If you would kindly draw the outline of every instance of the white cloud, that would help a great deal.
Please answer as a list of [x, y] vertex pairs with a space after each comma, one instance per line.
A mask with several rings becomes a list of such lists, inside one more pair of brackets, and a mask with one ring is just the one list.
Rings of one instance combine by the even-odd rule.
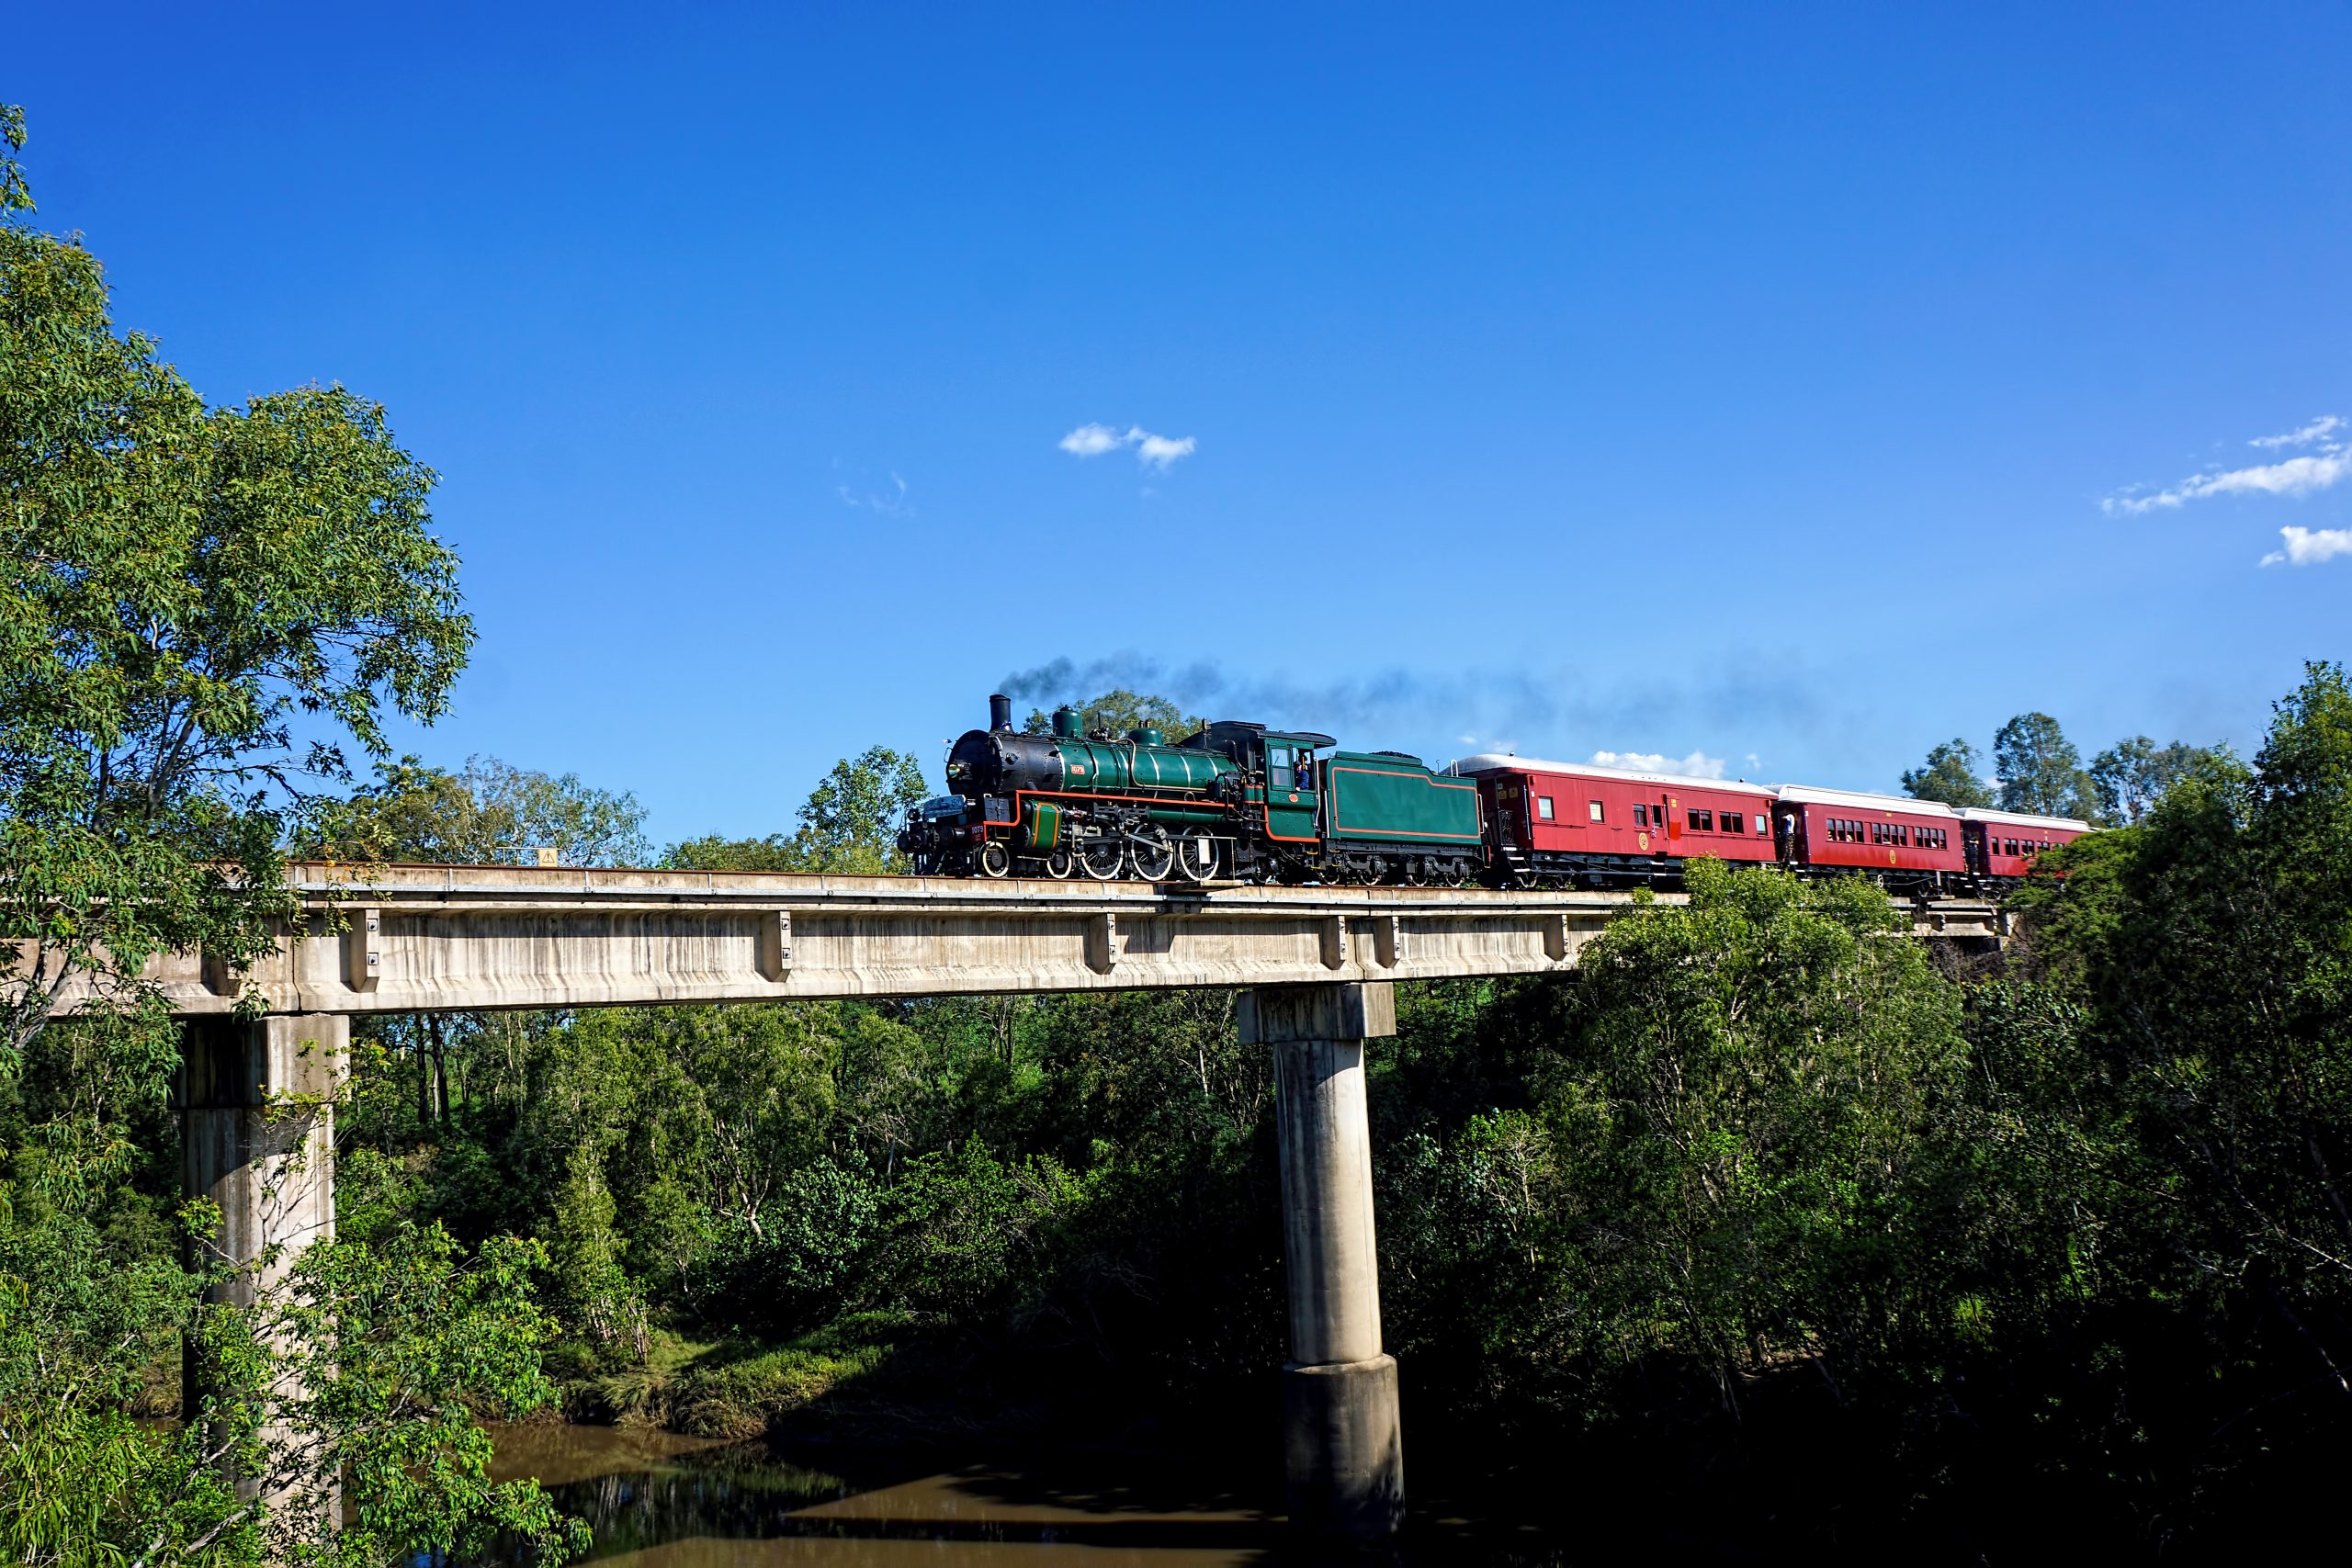
[[2336, 431], [2344, 427], [2346, 422], [2340, 416], [2325, 415], [2295, 431], [2277, 435], [2251, 439], [2248, 445], [2259, 448], [2290, 448], [2324, 443]]
[[1099, 423], [1088, 423], [1076, 428], [1062, 438], [1057, 445], [1060, 449], [1080, 457], [1095, 457], [1114, 449], [1125, 444], [1125, 438], [1109, 427]]
[[1131, 436], [1140, 436], [1137, 447], [1137, 456], [1140, 462], [1164, 471], [1176, 461], [1193, 454], [1196, 448], [1196, 439], [1191, 436], [1174, 439], [1132, 430]]
[[1148, 432], [1138, 426], [1130, 426], [1124, 434], [1096, 422], [1076, 427], [1057, 443], [1060, 449], [1080, 457], [1093, 457], [1125, 447], [1134, 447], [1139, 463], [1164, 472], [1177, 461], [1194, 453], [1198, 445], [1195, 437], [1172, 438]]
[[869, 489], [860, 493], [845, 483], [835, 485], [837, 495], [845, 505], [856, 509], [868, 509], [886, 516], [910, 518], [916, 515], [916, 510], [908, 499], [908, 485], [901, 476], [894, 472], [889, 476], [893, 491], [887, 494]]
[[2174, 486], [2150, 493], [2137, 486], [2103, 499], [2101, 508], [2109, 515], [2137, 515], [2159, 509], [2177, 509], [2189, 502], [2218, 495], [2263, 494], [2297, 498], [2328, 489], [2352, 476], [2352, 442], [2345, 438], [2346, 420], [2328, 414], [2293, 432], [2254, 439], [2250, 444], [2257, 448], [2280, 449], [2307, 446], [2316, 448], [2310, 454], [2234, 469], [2216, 469], [2185, 479]]
[[2330, 529], [2312, 530], [2291, 525], [2280, 529], [2285, 548], [2264, 556], [2259, 564], [2266, 567], [2287, 563], [2299, 567], [2320, 563], [2338, 555], [2352, 555], [2352, 529]]
[[1600, 750], [1592, 754], [1589, 761], [1596, 765], [1648, 773], [1669, 773], [1699, 778], [1720, 779], [1724, 775], [1725, 760], [1696, 750], [1681, 758], [1674, 758], [1662, 753], [1620, 752]]

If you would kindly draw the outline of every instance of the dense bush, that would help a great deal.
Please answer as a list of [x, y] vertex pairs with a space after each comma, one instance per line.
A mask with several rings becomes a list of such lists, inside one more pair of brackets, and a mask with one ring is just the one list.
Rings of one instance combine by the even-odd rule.
[[[2352, 703], [2339, 671], [2315, 668], [2251, 767], [2199, 753], [2139, 824], [2084, 840], [2022, 897], [2027, 933], [1996, 958], [1919, 943], [1874, 887], [1694, 863], [1685, 902], [1638, 905], [1588, 950], [1572, 978], [1405, 987], [1397, 1038], [1374, 1049], [1371, 1087], [1386, 1338], [1405, 1364], [1416, 1429], [1502, 1470], [1571, 1462], [1675, 1493], [1677, 1505], [1811, 1520], [1786, 1529], [1928, 1529], [1968, 1551], [2013, 1545], [2035, 1508], [2154, 1547], [2247, 1520], [2343, 1435], [2351, 1247], [2335, 1174], [2347, 1166], [2346, 962], [2352, 934]], [[741, 1430], [884, 1367], [919, 1340], [971, 1363], [1043, 1357], [1107, 1373], [1057, 1383], [1137, 1393], [1169, 1408], [1226, 1378], [1270, 1374], [1283, 1356], [1276, 1171], [1266, 1060], [1235, 1042], [1229, 996], [1202, 993], [669, 1010], [444, 1024], [447, 1097], [414, 1092], [423, 1055], [399, 1036], [346, 1134], [401, 1163], [415, 1201], [476, 1237], [511, 1227], [542, 1236], [559, 1260], [548, 1292], [574, 1334], [591, 1406]], [[1852, 1495], [1781, 1510], [1800, 1453], [1853, 1477]], [[714, 1348], [672, 1366], [642, 1336], [665, 1329]], [[893, 1326], [846, 1349], [824, 1337], [860, 1312]]]

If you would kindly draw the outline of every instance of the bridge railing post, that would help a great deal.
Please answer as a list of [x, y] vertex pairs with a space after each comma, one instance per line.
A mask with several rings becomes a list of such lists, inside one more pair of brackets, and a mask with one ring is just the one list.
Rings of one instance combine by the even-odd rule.
[[1274, 1053], [1291, 1352], [1285, 1370], [1285, 1449], [1290, 1512], [1294, 1525], [1317, 1534], [1367, 1540], [1392, 1534], [1403, 1518], [1403, 1490], [1396, 1364], [1382, 1348], [1369, 1134], [1363, 1071], [1365, 1041], [1395, 1032], [1393, 990], [1388, 983], [1268, 987], [1244, 994], [1239, 1019], [1243, 1043], [1264, 1043]]
[[[213, 1260], [227, 1265], [227, 1272], [206, 1291], [208, 1303], [250, 1308], [271, 1301], [308, 1246], [334, 1236], [334, 1105], [348, 1059], [350, 1019], [339, 1014], [197, 1018], [183, 1024], [182, 1061], [176, 1097], [181, 1113], [184, 1190], [188, 1197], [213, 1199], [222, 1216]], [[184, 1359], [184, 1416], [196, 1418], [207, 1389], [192, 1348]], [[273, 1453], [288, 1450], [297, 1439], [281, 1423], [265, 1415], [261, 1440]], [[234, 1476], [242, 1496], [258, 1495], [263, 1483], [251, 1475]], [[289, 1494], [266, 1498], [275, 1508], [286, 1506]], [[332, 1481], [322, 1506], [334, 1506]]]

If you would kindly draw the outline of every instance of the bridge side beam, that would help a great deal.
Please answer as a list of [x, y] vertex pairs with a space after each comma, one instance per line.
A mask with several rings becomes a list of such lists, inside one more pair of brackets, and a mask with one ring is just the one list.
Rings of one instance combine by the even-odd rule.
[[1396, 1363], [1382, 1350], [1369, 1136], [1363, 1067], [1365, 1041], [1395, 1033], [1393, 987], [1383, 983], [1264, 987], [1244, 995], [1238, 1013], [1242, 1041], [1269, 1045], [1274, 1054], [1292, 1357], [1285, 1368], [1285, 1446], [1290, 1516], [1295, 1526], [1320, 1535], [1372, 1540], [1394, 1533], [1404, 1513]]

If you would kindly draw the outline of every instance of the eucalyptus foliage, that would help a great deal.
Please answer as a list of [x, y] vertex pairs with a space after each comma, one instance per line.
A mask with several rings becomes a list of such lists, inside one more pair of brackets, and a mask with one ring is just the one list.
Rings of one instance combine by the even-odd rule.
[[163, 951], [203, 949], [233, 964], [264, 951], [287, 907], [278, 849], [302, 808], [346, 772], [344, 743], [380, 755], [386, 711], [428, 720], [441, 712], [473, 636], [458, 597], [456, 556], [427, 531], [432, 473], [395, 442], [381, 408], [336, 387], [256, 396], [241, 408], [209, 408], [142, 335], [115, 331], [99, 263], [76, 242], [0, 223], [0, 974], [11, 998], [0, 1068], [13, 1065], [74, 979], [130, 1001], [145, 962]]
[[[116, 331], [99, 264], [78, 242], [34, 231], [20, 167], [22, 115], [10, 108], [0, 126], [0, 1543], [25, 1563], [379, 1562], [413, 1550], [473, 1546], [511, 1529], [560, 1551], [565, 1539], [535, 1486], [491, 1487], [476, 1408], [519, 1411], [547, 1396], [537, 1357], [547, 1329], [528, 1289], [540, 1252], [511, 1240], [463, 1252], [437, 1226], [385, 1223], [295, 1255], [234, 1259], [219, 1251], [220, 1213], [205, 1201], [172, 1213], [169, 1129], [161, 1105], [178, 1040], [147, 968], [161, 953], [199, 952], [235, 969], [273, 946], [291, 910], [282, 852], [349, 778], [348, 749], [381, 759], [388, 718], [437, 716], [471, 642], [452, 552], [430, 533], [431, 472], [396, 442], [381, 408], [337, 387], [310, 387], [212, 408], [139, 334]], [[187, 1421], [172, 1428], [141, 1419], [165, 1402], [185, 1348]]]

